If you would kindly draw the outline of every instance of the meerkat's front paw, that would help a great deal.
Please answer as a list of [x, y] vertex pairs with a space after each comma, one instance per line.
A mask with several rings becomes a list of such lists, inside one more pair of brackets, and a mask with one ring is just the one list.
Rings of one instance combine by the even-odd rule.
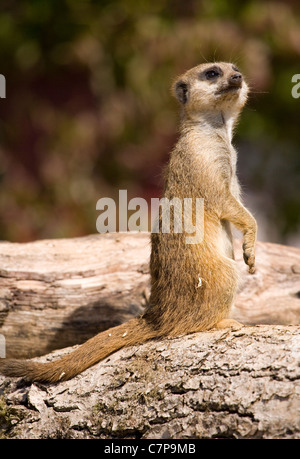
[[249, 273], [253, 274], [255, 271], [255, 251], [253, 247], [253, 246], [248, 247], [250, 246], [245, 242], [243, 244], [243, 257], [245, 262], [249, 267]]

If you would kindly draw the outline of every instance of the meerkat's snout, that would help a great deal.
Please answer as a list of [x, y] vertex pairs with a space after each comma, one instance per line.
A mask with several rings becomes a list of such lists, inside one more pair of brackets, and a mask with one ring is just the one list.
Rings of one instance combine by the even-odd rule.
[[230, 86], [237, 87], [241, 87], [242, 85], [243, 78], [241, 73], [235, 73], [229, 77], [228, 83]]
[[226, 81], [220, 81], [220, 86], [217, 90], [215, 94], [219, 95], [230, 92], [230, 93], [239, 92], [239, 89], [241, 89], [243, 84], [243, 77], [241, 73], [236, 71], [235, 72], [229, 75], [225, 80]]

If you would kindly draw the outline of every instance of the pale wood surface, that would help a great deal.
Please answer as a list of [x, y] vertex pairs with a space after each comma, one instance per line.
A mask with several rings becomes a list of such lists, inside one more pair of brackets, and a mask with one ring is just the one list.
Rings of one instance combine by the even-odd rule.
[[[149, 291], [149, 271], [150, 239], [148, 233], [117, 233], [119, 234], [96, 235], [72, 239], [45, 240], [22, 244], [4, 242], [0, 243], [0, 333], [6, 337], [6, 351], [8, 357], [30, 357], [44, 354], [57, 349], [83, 342], [100, 331], [123, 322], [143, 311]], [[236, 241], [236, 257], [241, 273], [241, 289], [231, 316], [246, 324], [300, 324], [300, 249], [268, 243], [257, 243], [257, 272], [252, 276], [247, 273], [247, 268], [242, 260], [241, 241]]]
[[[199, 333], [144, 344], [121, 350], [71, 380], [53, 385], [27, 384], [21, 380], [6, 379], [0, 376], [0, 438], [42, 439], [47, 438], [98, 438], [111, 439], [120, 438], [179, 439], [214, 438], [300, 438], [300, 369], [299, 364], [300, 342], [300, 326], [259, 325], [235, 331], [222, 330]], [[61, 350], [45, 357], [48, 361], [63, 355], [68, 350]]]
[[[300, 438], [300, 249], [272, 244], [257, 243], [257, 272], [252, 277], [243, 262], [240, 241], [236, 241], [236, 257], [241, 273], [241, 289], [231, 316], [249, 325], [237, 331], [216, 330], [152, 342], [119, 351], [71, 380], [53, 385], [29, 384], [19, 379], [0, 378], [0, 438], [175, 438]], [[83, 341], [101, 330], [124, 321], [142, 312], [149, 292], [149, 234], [95, 235], [76, 239], [39, 241], [27, 244], [0, 243], [0, 331], [6, 338], [8, 356], [25, 357], [38, 355]], [[58, 358], [72, 349], [59, 349], [39, 359], [43, 361]]]

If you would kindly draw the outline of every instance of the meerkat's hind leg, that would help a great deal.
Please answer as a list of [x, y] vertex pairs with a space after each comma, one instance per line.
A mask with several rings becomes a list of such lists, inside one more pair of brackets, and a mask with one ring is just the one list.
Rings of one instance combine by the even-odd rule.
[[233, 331], [241, 329], [244, 325], [237, 321], [233, 319], [224, 319], [220, 321], [213, 327], [216, 329], [222, 329], [229, 328], [233, 330]]

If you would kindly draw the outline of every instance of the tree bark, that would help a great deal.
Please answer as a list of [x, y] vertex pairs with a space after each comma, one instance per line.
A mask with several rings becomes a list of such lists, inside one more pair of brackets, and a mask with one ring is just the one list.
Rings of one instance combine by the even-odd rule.
[[[53, 385], [27, 384], [23, 381], [0, 378], [0, 390], [3, 394], [0, 406], [0, 426], [3, 438], [85, 438], [184, 439], [207, 438], [300, 438], [300, 377], [299, 361], [300, 343], [299, 326], [278, 326], [263, 325], [243, 328], [237, 331], [211, 331], [158, 341], [123, 349], [71, 380]], [[50, 360], [68, 351], [64, 350], [54, 353], [41, 360]]]
[[[143, 311], [149, 291], [149, 266], [150, 246], [149, 233], [117, 233], [119, 234], [96, 235], [73, 239], [45, 240], [24, 244], [0, 242], [0, 333], [5, 336], [7, 357], [27, 358], [46, 354], [53, 350], [82, 343], [100, 331], [124, 322]], [[236, 257], [241, 273], [241, 289], [232, 312], [232, 317], [248, 325], [263, 324], [292, 324], [296, 325], [300, 323], [300, 249], [268, 243], [257, 243], [257, 271], [253, 276], [249, 275], [242, 259], [241, 242], [236, 240]]]
[[[140, 438], [144, 439], [247, 438], [300, 438], [300, 325], [300, 249], [258, 242], [257, 253], [257, 272], [252, 276], [248, 274], [242, 258], [240, 241], [236, 241], [237, 262], [241, 272], [241, 289], [231, 316], [249, 325], [237, 331], [216, 330], [152, 342], [121, 350], [69, 381], [53, 385], [29, 384], [22, 380], [0, 377], [0, 438]], [[0, 270], [0, 332], [6, 339], [7, 356], [20, 357], [31, 357], [83, 341], [102, 330], [122, 322], [142, 312], [149, 289], [149, 234], [129, 234], [98, 235], [68, 240], [39, 241], [27, 244], [0, 243]], [[72, 349], [62, 349], [37, 359], [44, 361], [58, 358]]]
[[126, 321], [142, 312], [149, 283], [149, 236], [144, 234], [117, 234], [97, 235], [71, 239], [43, 240], [25, 244], [7, 243], [0, 243], [0, 332], [5, 336], [7, 357], [28, 358], [48, 353], [56, 349], [82, 343], [99, 332]]

